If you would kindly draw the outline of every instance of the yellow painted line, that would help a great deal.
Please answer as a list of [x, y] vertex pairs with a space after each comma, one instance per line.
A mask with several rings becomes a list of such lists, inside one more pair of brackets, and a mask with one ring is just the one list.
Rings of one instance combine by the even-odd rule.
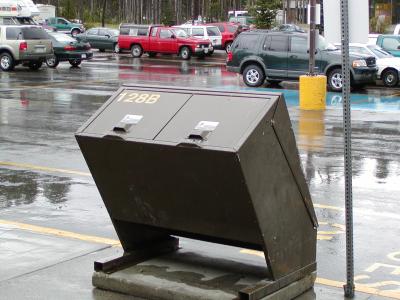
[[33, 225], [17, 222], [6, 220], [0, 220], [0, 224], [11, 226], [18, 229], [32, 232], [37, 233], [51, 235], [59, 237], [69, 238], [83, 241], [109, 245], [116, 246], [120, 245], [120, 242], [117, 240], [88, 235], [80, 234], [68, 231], [45, 227]]
[[329, 209], [333, 210], [344, 211], [344, 208], [342, 207], [333, 206], [320, 204], [314, 204], [314, 207], [318, 208]]
[[74, 170], [56, 168], [41, 166], [23, 163], [0, 161], [0, 166], [13, 167], [25, 169], [41, 171], [50, 172], [62, 173], [75, 175], [86, 176], [91, 176], [91, 174], [87, 172], [76, 171]]
[[[398, 291], [380, 290], [374, 287], [384, 286], [391, 283], [398, 284], [393, 281], [382, 281], [384, 282], [375, 283], [370, 285], [366, 284], [356, 284], [355, 289], [356, 291], [374, 295], [393, 298], [396, 299], [400, 299], [400, 290]], [[343, 282], [327, 279], [317, 277], [316, 283], [327, 286], [334, 287], [342, 289], [345, 283]], [[258, 256], [264, 258], [264, 253], [260, 251], [245, 249], [241, 249], [240, 253]]]
[[[24, 230], [36, 233], [52, 235], [59, 237], [69, 238], [79, 240], [113, 246], [120, 246], [120, 242], [117, 240], [82, 234], [51, 228], [33, 225], [12, 221], [0, 219], [0, 224], [13, 227], [22, 230]], [[379, 287], [399, 283], [394, 281], [385, 281], [367, 285], [369, 284], [356, 284], [356, 291], [384, 297], [389, 297], [395, 299], [400, 299], [400, 291], [393, 290], [391, 291], [380, 290], [374, 287]], [[345, 283], [337, 281], [321, 278], [317, 278], [316, 283], [332, 287], [342, 288]], [[246, 249], [242, 249], [239, 253], [254, 255], [264, 258], [264, 252]]]

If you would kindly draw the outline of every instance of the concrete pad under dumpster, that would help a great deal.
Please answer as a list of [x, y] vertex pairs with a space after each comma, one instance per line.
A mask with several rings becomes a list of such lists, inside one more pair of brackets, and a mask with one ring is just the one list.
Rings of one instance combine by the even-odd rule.
[[268, 268], [268, 279], [262, 284], [250, 285], [239, 291], [240, 299], [260, 299], [313, 273], [316, 269], [316, 232], [317, 222], [310, 195], [301, 167], [295, 140], [286, 106], [282, 95], [251, 92], [230, 92], [144, 86], [124, 86], [91, 117], [75, 135], [112, 220], [125, 252], [121, 258], [95, 262], [96, 271], [108, 273], [178, 249], [178, 239], [172, 236], [180, 236], [217, 243], [263, 251]]

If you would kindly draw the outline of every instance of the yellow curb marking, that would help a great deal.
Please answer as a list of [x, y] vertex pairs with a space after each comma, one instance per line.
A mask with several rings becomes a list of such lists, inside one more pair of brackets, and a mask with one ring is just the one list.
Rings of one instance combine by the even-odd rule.
[[[13, 227], [21, 230], [25, 230], [37, 233], [57, 236], [85, 241], [109, 245], [115, 247], [119, 247], [121, 243], [117, 240], [82, 234], [51, 228], [33, 225], [17, 222], [5, 220], [0, 220], [0, 224]], [[396, 285], [399, 283], [395, 281], [384, 281], [368, 285], [369, 284], [356, 284], [356, 291], [362, 292], [375, 295], [394, 298], [395, 299], [400, 299], [400, 291], [385, 291], [373, 288], [392, 284]], [[345, 283], [337, 281], [321, 278], [317, 278], [316, 283], [333, 287], [342, 288]], [[264, 253], [260, 251], [246, 249], [242, 249], [239, 253], [254, 255], [264, 258]]]
[[5, 220], [0, 220], [0, 224], [11, 226], [18, 229], [25, 230], [37, 233], [51, 235], [68, 238], [75, 239], [83, 241], [116, 246], [120, 245], [120, 242], [117, 240], [87, 235], [51, 228], [33, 225], [17, 222]]
[[[376, 289], [375, 287], [379, 287], [387, 285], [391, 283], [397, 285], [398, 283], [394, 281], [385, 281], [372, 284], [356, 284], [355, 289], [357, 291], [374, 295], [388, 297], [396, 299], [400, 299], [400, 291], [388, 291]], [[343, 282], [332, 280], [317, 277], [316, 283], [328, 286], [335, 287], [342, 289], [345, 283]], [[241, 249], [240, 253], [258, 256], [264, 258], [264, 253], [260, 251], [245, 249]]]
[[41, 171], [50, 172], [62, 173], [69, 174], [84, 176], [91, 176], [91, 174], [87, 172], [83, 172], [79, 171], [64, 169], [54, 168], [29, 164], [22, 163], [10, 162], [0, 161], [0, 166], [13, 167], [25, 169]]

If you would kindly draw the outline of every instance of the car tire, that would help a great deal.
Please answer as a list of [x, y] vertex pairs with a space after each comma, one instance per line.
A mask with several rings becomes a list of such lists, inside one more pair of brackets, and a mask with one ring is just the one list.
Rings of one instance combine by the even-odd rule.
[[212, 56], [214, 52], [214, 50], [209, 51], [206, 55], [208, 56]]
[[105, 49], [99, 49], [99, 52], [103, 52], [101, 53], [105, 52]]
[[115, 53], [120, 53], [120, 51], [119, 44], [117, 43], [115, 43], [113, 47], [114, 54]]
[[81, 33], [79, 29], [75, 29], [71, 31], [71, 35], [72, 37], [76, 37], [77, 35]]
[[331, 70], [328, 75], [328, 86], [331, 91], [336, 92], [340, 92], [342, 91], [343, 83], [342, 72], [341, 68], [336, 68], [332, 70]]
[[50, 68], [55, 68], [59, 65], [59, 61], [57, 57], [56, 56], [52, 56], [51, 58], [46, 59], [46, 65]]
[[225, 45], [225, 49], [226, 53], [230, 52], [231, 50], [232, 42], [227, 42]]
[[393, 87], [397, 86], [399, 82], [399, 78], [398, 71], [397, 71], [393, 69], [389, 69], [389, 70], [384, 71], [381, 76], [383, 83], [386, 87]]
[[155, 52], [150, 52], [149, 51], [148, 56], [152, 58], [156, 57], [157, 53]]
[[79, 59], [75, 59], [73, 60], [69, 60], [69, 64], [70, 63], [72, 67], [78, 67], [82, 62], [83, 61]]
[[14, 69], [15, 65], [15, 63], [13, 57], [8, 53], [1, 53], [0, 56], [0, 67], [2, 71], [11, 71]]
[[246, 85], [250, 87], [257, 87], [261, 86], [264, 82], [265, 80], [265, 76], [264, 72], [260, 66], [256, 65], [249, 65], [244, 69], [243, 74], [243, 80]]
[[143, 52], [143, 50], [141, 46], [139, 45], [133, 45], [131, 48], [131, 53], [134, 58], [140, 58], [142, 56]]
[[42, 63], [41, 61], [39, 62], [33, 62], [29, 63], [28, 67], [29, 67], [30, 70], [34, 70], [34, 71], [38, 70], [42, 67]]
[[180, 57], [184, 60], [189, 60], [191, 57], [191, 52], [189, 48], [185, 46], [181, 48], [179, 53]]

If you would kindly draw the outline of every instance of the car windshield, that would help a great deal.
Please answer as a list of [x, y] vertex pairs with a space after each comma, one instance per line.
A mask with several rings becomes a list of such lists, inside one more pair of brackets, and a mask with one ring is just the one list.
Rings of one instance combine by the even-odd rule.
[[112, 36], [118, 36], [119, 34], [119, 30], [113, 29], [108, 31], [110, 32]]
[[319, 36], [318, 41], [318, 48], [321, 50], [330, 51], [334, 51], [339, 49], [333, 45], [325, 40], [325, 38], [321, 36]]
[[219, 29], [217, 28], [219, 27], [214, 26], [216, 27], [207, 27], [207, 32], [208, 36], [221, 36], [221, 33]]
[[368, 45], [367, 47], [379, 58], [386, 58], [395, 57], [378, 46], [374, 45]]
[[182, 29], [174, 29], [173, 32], [175, 33], [176, 37], [185, 38], [189, 37], [188, 36], [188, 34]]
[[60, 42], [74, 42], [77, 41], [73, 38], [65, 34], [55, 33], [57, 34], [51, 33], [53, 34], [50, 34], [54, 39]]

